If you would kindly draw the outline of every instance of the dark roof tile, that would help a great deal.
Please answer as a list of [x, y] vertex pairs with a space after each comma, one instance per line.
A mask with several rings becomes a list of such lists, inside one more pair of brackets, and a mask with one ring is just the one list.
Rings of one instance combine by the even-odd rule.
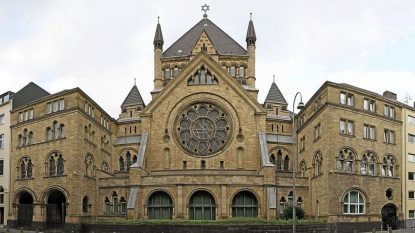
[[126, 107], [134, 105], [141, 105], [145, 106], [144, 102], [138, 89], [136, 85], [134, 85], [132, 89], [130, 91], [126, 98], [122, 104], [121, 107]]
[[283, 95], [278, 87], [275, 82], [273, 82], [268, 93], [264, 103], [274, 103], [287, 105], [288, 104], [285, 99]]

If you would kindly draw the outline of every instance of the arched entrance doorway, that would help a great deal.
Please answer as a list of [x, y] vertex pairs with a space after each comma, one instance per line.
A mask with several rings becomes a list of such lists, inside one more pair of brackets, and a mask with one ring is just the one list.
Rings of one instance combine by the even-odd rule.
[[395, 205], [391, 204], [387, 204], [382, 208], [381, 212], [382, 216], [382, 225], [383, 229], [387, 230], [389, 226], [390, 227], [393, 229], [397, 229], [398, 224], [398, 220], [397, 213]]
[[17, 208], [18, 208], [18, 215], [17, 217], [19, 226], [31, 226], [32, 222], [33, 214], [33, 198], [31, 194], [26, 191], [23, 191], [19, 196]]
[[51, 192], [50, 190], [47, 200], [46, 210], [47, 212], [46, 221], [47, 227], [52, 228], [60, 227], [64, 224], [65, 220], [66, 210], [66, 200], [65, 196], [61, 191], [57, 190], [52, 190]]

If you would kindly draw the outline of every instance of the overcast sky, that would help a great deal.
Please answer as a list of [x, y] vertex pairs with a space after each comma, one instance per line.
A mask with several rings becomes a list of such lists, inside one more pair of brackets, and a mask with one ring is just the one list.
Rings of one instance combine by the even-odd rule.
[[257, 37], [256, 50], [256, 87], [260, 90], [258, 101], [263, 102], [272, 82], [272, 76], [276, 74], [276, 82], [290, 105], [297, 90], [301, 92], [306, 102], [325, 81], [344, 82], [382, 94], [386, 89], [398, 94], [398, 100], [403, 101], [408, 97], [412, 97], [411, 104], [415, 99], [415, 1], [387, 0], [302, 1], [271, 1], [267, 0], [237, 1], [153, 0], [149, 1], [109, 0], [26, 1], [2, 0], [0, 4], [0, 94], [10, 90], [16, 92], [32, 80], [51, 93], [76, 87], [80, 87], [113, 117], [118, 118], [121, 104], [137, 79], [137, 85], [147, 105], [151, 100], [150, 92], [153, 88], [153, 41], [157, 20], [159, 15], [165, 43], [164, 51], [202, 18], [201, 5], [210, 4], [208, 18], [244, 47], [250, 11], [252, 14]]

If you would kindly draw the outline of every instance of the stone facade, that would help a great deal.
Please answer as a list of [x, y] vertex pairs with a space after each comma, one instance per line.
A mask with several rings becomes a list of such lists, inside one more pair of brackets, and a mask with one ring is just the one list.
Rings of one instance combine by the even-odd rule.
[[[307, 218], [323, 218], [331, 222], [383, 222], [390, 224], [402, 216], [401, 187], [401, 105], [396, 101], [352, 86], [327, 82], [317, 92], [297, 116], [296, 141], [293, 137], [292, 113], [287, 110], [288, 104], [274, 82], [263, 105], [258, 102], [255, 84], [255, 33], [252, 20], [248, 24], [247, 49], [243, 48], [205, 17], [163, 53], [161, 26], [157, 25], [154, 43], [154, 87], [152, 100], [146, 107], [135, 85], [121, 107], [119, 118], [114, 120], [93, 100], [79, 88], [64, 91], [43, 97], [13, 109], [11, 113], [11, 173], [10, 222], [14, 225], [26, 226], [59, 227], [62, 223], [77, 224], [100, 218], [155, 219], [223, 219], [235, 217], [257, 217], [271, 219], [281, 217], [285, 207], [294, 203], [303, 207]], [[377, 129], [374, 138], [362, 133], [366, 124]], [[376, 102], [376, 112], [366, 111], [366, 99]], [[292, 191], [294, 165], [296, 169], [296, 197]], [[389, 116], [383, 116], [384, 105], [394, 113]], [[26, 112], [32, 112], [32, 117], [26, 120], [20, 116]], [[384, 129], [388, 136], [388, 144], [383, 141]], [[340, 122], [344, 122], [343, 131], [339, 131]], [[364, 157], [375, 163], [362, 162]], [[351, 95], [353, 104], [346, 105]], [[297, 161], [292, 155], [298, 151]]]

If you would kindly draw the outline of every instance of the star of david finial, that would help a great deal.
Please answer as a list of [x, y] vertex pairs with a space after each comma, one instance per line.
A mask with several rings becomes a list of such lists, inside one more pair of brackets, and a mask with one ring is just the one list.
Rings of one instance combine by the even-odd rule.
[[136, 78], [134, 78], [134, 86], [136, 86]]
[[275, 83], [275, 75], [273, 75], [273, 83]]
[[209, 5], [205, 4], [202, 6], [200, 7], [202, 7], [201, 11], [204, 11], [204, 13], [203, 17], [206, 18], [207, 18], [207, 16], [206, 12], [209, 11]]

